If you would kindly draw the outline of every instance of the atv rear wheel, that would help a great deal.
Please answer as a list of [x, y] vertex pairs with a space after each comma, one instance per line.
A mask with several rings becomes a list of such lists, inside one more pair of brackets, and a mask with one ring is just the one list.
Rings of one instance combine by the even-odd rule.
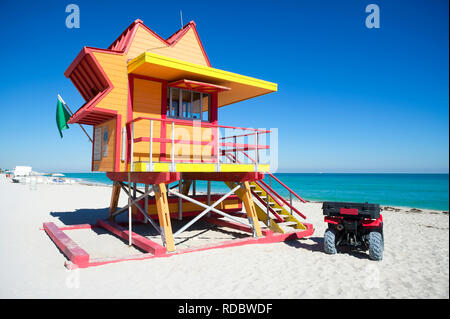
[[337, 253], [336, 244], [336, 230], [331, 228], [329, 228], [325, 231], [324, 238], [324, 249], [325, 253], [330, 254], [335, 254]]
[[369, 233], [369, 255], [370, 259], [375, 260], [377, 261], [382, 260], [384, 247], [384, 242], [383, 237], [381, 233], [377, 231], [373, 231]]

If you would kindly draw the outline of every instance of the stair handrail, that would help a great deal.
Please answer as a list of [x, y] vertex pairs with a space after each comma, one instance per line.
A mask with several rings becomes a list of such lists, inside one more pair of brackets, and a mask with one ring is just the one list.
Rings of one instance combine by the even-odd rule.
[[293, 195], [298, 198], [298, 199], [304, 203], [307, 203], [305, 202], [307, 201], [302, 198], [286, 185], [282, 182], [276, 177], [271, 173], [269, 171], [267, 174], [271, 177], [273, 178], [285, 188]]
[[[286, 205], [293, 211], [294, 211], [300, 216], [305, 219], [306, 219], [306, 216], [299, 211], [299, 210], [289, 203], [279, 194], [268, 185], [262, 180], [255, 181], [256, 184], [258, 184], [258, 186], [262, 187], [263, 185], [266, 186], [266, 189], [270, 189], [269, 190], [273, 199], [276, 201], [275, 196], [276, 196]], [[283, 205], [278, 204], [281, 206]]]
[[[293, 195], [298, 198], [298, 199], [304, 203], [307, 201], [302, 198], [296, 193], [271, 173], [269, 172], [267, 172], [268, 175], [273, 178], [281, 185], [285, 188]], [[242, 151], [242, 153], [254, 163], [255, 163], [255, 160], [249, 155], [246, 152]]]
[[[267, 207], [270, 212], [274, 215], [277, 222], [282, 222], [284, 221], [282, 217], [269, 205], [268, 207]], [[255, 197], [256, 198], [260, 201], [260, 203], [267, 206], [267, 202], [266, 202], [257, 194], [252, 190], [251, 191], [251, 192]], [[266, 210], [266, 214], [267, 216], [267, 212]], [[269, 217], [270, 219], [270, 216]]]
[[280, 206], [282, 206], [282, 202], [281, 202], [274, 197], [276, 196], [272, 196], [272, 192], [268, 188], [267, 184], [263, 185], [259, 184], [260, 180], [255, 180], [254, 182], [268, 194], [271, 195], [272, 198], [275, 202], [277, 204]]

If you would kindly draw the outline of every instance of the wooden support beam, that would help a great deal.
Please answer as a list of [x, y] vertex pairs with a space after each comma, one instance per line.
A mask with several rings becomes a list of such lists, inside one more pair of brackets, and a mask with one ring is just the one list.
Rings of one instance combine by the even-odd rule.
[[[133, 239], [132, 241], [134, 245], [140, 248], [145, 251], [153, 254], [157, 256], [163, 255], [165, 252], [165, 248], [157, 243], [150, 240], [133, 232], [131, 234]], [[97, 224], [121, 238], [127, 240], [129, 236], [129, 231], [125, 228], [119, 225], [112, 222], [99, 220], [98, 219]]]
[[114, 182], [113, 185], [111, 198], [109, 212], [109, 218], [112, 222], [114, 220], [114, 216], [111, 215], [117, 210], [118, 206], [119, 197], [121, 188], [119, 182]]
[[183, 183], [182, 194], [187, 196], [189, 192], [190, 188], [192, 184], [192, 180], [184, 180]]
[[170, 213], [168, 204], [166, 186], [164, 183], [152, 186], [154, 187], [155, 197], [158, 215], [159, 221], [164, 242], [165, 242], [165, 246], [168, 252], [171, 252], [175, 250], [175, 246], [173, 236], [171, 225], [170, 217]]
[[[262, 235], [261, 229], [252, 196], [249, 184], [247, 181], [243, 183], [243, 189], [242, 187], [236, 190], [235, 193], [243, 202], [247, 216], [249, 220], [253, 224], [255, 231], [257, 237], [261, 237]], [[229, 188], [234, 187], [234, 183], [226, 183]]]
[[75, 264], [80, 265], [87, 264], [90, 258], [88, 253], [82, 249], [52, 222], [48, 222], [43, 224], [43, 228], [57, 246], [69, 260]]

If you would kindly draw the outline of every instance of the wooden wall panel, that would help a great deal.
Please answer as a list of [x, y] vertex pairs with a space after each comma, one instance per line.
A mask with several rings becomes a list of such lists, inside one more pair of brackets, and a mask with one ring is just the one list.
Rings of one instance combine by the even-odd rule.
[[168, 46], [140, 25], [137, 30], [128, 52], [128, 59], [130, 60], [147, 51], [169, 57], [207, 66], [208, 65], [200, 45], [194, 33], [193, 29], [189, 29], [179, 41], [172, 46]]
[[[144, 117], [157, 118], [161, 118], [161, 108], [162, 86], [161, 82], [152, 81], [136, 78], [134, 79], [133, 106], [133, 118]], [[134, 143], [134, 155], [133, 160], [136, 162], [142, 161], [149, 162], [150, 143], [147, 142]], [[150, 120], [143, 120], [134, 123], [134, 134], [135, 138], [140, 137], [150, 137]], [[152, 149], [152, 161], [159, 161], [159, 157], [160, 143], [154, 142]], [[161, 122], [157, 121], [153, 121], [153, 137], [160, 138]]]
[[[125, 162], [120, 160], [122, 144], [121, 137], [122, 139], [122, 128], [126, 125], [128, 96], [128, 79], [126, 55], [122, 55], [99, 52], [93, 52], [96, 59], [112, 84], [114, 88], [95, 106], [97, 107], [116, 111], [121, 117], [121, 125], [119, 134], [120, 138], [118, 153], [112, 155], [111, 159], [114, 163], [116, 159], [116, 154], [119, 158], [120, 164], [120, 171], [125, 171]], [[114, 171], [114, 165], [105, 165], [102, 160], [102, 165], [99, 165], [101, 171]], [[116, 131], [115, 127], [110, 129]]]
[[[99, 127], [102, 128], [102, 134], [101, 136], [102, 142], [100, 143], [101, 147], [101, 160], [93, 161], [93, 171], [98, 171], [109, 172], [114, 171], [115, 148], [116, 128], [116, 120], [114, 119], [97, 126], [94, 126], [94, 130]], [[103, 151], [104, 146], [103, 135], [106, 127], [108, 132], [107, 141], [107, 154], [108, 155], [104, 156]], [[94, 135], [94, 144], [95, 142], [95, 133]]]

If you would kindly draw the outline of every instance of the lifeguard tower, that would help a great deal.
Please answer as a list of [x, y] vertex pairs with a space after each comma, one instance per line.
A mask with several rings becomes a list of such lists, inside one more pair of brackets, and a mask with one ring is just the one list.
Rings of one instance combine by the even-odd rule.
[[[277, 84], [218, 69], [212, 67], [198, 34], [195, 23], [191, 21], [167, 39], [160, 37], [140, 20], [136, 20], [106, 49], [84, 47], [65, 72], [86, 102], [72, 116], [68, 122], [93, 126], [92, 171], [103, 171], [114, 182], [110, 204], [108, 220], [98, 221], [99, 225], [124, 238], [128, 237], [133, 244], [144, 247], [152, 254], [166, 254], [177, 251], [174, 238], [201, 218], [217, 225], [248, 231], [250, 242], [272, 242], [312, 235], [313, 227], [301, 220], [306, 217], [292, 205], [292, 198], [305, 201], [270, 173], [270, 131], [251, 128], [233, 127], [219, 124], [218, 108], [277, 91]], [[130, 210], [134, 219], [147, 223], [161, 234], [163, 248], [116, 224], [115, 217]], [[211, 194], [211, 181], [224, 182], [230, 190], [224, 194]], [[196, 194], [196, 181], [207, 181], [207, 194]], [[171, 224], [171, 219], [183, 220], [187, 223], [174, 234]], [[128, 205], [118, 208], [118, 200], [122, 189], [129, 197]], [[274, 183], [288, 190], [289, 197], [283, 198], [272, 187]]]

